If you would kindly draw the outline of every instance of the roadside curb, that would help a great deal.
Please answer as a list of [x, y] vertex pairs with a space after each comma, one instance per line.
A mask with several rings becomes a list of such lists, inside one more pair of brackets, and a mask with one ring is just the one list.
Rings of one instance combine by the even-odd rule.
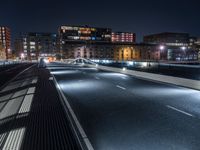
[[72, 128], [75, 134], [75, 135], [77, 138], [82, 150], [94, 150], [94, 149], [89, 140], [86, 134], [78, 120], [69, 103], [67, 99], [64, 95], [64, 94], [61, 89], [61, 88], [58, 83], [54, 75], [52, 74], [51, 74], [53, 78], [53, 83], [54, 81], [55, 86], [60, 98], [62, 104], [66, 114], [70, 122]]

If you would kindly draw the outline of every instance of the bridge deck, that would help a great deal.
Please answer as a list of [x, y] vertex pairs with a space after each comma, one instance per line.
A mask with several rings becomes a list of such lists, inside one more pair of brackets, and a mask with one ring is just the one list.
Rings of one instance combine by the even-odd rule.
[[75, 150], [80, 149], [80, 147], [72, 132], [63, 108], [61, 104], [53, 82], [49, 80], [50, 75], [48, 71], [44, 69], [39, 70], [36, 66], [29, 69], [15, 79], [2, 89], [0, 93], [0, 149], [7, 150], [11, 149], [30, 150], [46, 150], [65, 149]]

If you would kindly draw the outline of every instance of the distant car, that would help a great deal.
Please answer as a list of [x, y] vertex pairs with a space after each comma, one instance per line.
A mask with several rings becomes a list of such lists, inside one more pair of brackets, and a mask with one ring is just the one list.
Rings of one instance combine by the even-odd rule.
[[39, 68], [45, 68], [46, 66], [45, 59], [43, 58], [41, 58], [38, 65]]

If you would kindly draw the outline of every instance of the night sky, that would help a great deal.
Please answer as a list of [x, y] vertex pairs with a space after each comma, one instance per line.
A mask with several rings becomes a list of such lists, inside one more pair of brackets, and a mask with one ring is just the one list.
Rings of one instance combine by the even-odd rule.
[[23, 0], [1, 0], [0, 5], [0, 25], [10, 26], [12, 33], [12, 38], [15, 38], [19, 32], [57, 32], [57, 30], [60, 25], [87, 25], [99, 27], [109, 27], [116, 31], [126, 31], [135, 32], [137, 35], [137, 41], [140, 42], [143, 35], [167, 31], [176, 32], [187, 32], [194, 36], [200, 36], [200, 4], [199, 0], [150, 0], [100, 0], [98, 1], [90, 0]]

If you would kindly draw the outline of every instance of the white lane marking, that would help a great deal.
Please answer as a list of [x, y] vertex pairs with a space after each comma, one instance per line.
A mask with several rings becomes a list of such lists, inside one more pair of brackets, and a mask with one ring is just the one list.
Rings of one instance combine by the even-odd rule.
[[10, 131], [5, 143], [3, 149], [1, 150], [20, 150], [24, 134], [25, 130], [25, 128], [21, 128], [19, 129], [15, 129], [17, 130]]
[[35, 91], [35, 87], [31, 87], [30, 89], [29, 87], [27, 94], [33, 94]]
[[191, 117], [195, 117], [193, 115], [187, 112], [181, 110], [169, 105], [166, 105], [166, 107], [167, 107], [174, 110], [189, 116]]
[[126, 88], [118, 85], [115, 86], [123, 90], [126, 90]]
[[100, 80], [100, 78], [99, 77], [95, 77], [95, 79]]

